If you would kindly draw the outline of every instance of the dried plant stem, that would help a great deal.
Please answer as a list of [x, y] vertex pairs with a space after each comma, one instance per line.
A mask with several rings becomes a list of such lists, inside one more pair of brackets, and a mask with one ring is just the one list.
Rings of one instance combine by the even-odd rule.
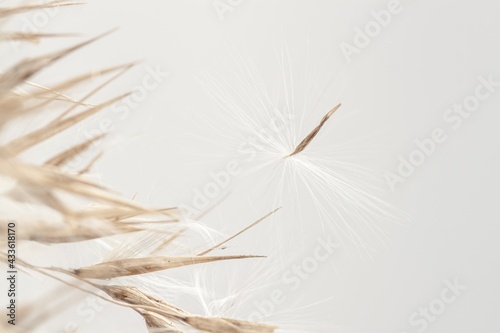
[[237, 233], [218, 244], [214, 246], [209, 249], [198, 254], [197, 256], [201, 256], [205, 255], [219, 247], [233, 239], [261, 222], [271, 215], [273, 214], [280, 209], [282, 208], [280, 207], [267, 214], [251, 224]]

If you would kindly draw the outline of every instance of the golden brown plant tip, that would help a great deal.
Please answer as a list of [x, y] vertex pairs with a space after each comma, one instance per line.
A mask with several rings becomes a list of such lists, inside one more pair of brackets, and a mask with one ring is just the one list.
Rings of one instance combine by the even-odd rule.
[[320, 131], [324, 125], [328, 120], [334, 113], [336, 111], [341, 107], [341, 104], [338, 104], [325, 115], [320, 122], [320, 124], [316, 127], [300, 142], [292, 153], [287, 156], [288, 157], [298, 154], [304, 150], [312, 141]]
[[37, 33], [22, 33], [16, 32], [14, 33], [5, 33], [0, 36], [0, 41], [7, 41], [11, 40], [27, 42], [34, 43], [39, 43], [43, 39], [48, 38], [71, 37], [77, 36], [75, 34], [59, 34]]
[[78, 277], [87, 279], [108, 279], [127, 276], [144, 274], [154, 272], [192, 265], [227, 260], [257, 258], [262, 258], [262, 256], [236, 255], [234, 256], [224, 256], [202, 257], [198, 256], [188, 257], [159, 257], [137, 258], [125, 259], [105, 262], [90, 266], [76, 269], [72, 272]]
[[59, 167], [63, 166], [70, 161], [75, 157], [87, 150], [92, 144], [101, 139], [106, 135], [102, 134], [90, 139], [85, 141], [80, 144], [70, 148], [60, 153], [49, 160], [44, 165], [50, 165], [55, 167]]

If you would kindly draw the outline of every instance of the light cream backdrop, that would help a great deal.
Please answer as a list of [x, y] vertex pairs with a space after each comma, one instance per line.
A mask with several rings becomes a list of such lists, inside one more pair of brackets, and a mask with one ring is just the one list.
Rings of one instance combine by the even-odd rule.
[[[120, 28], [37, 78], [48, 83], [69, 74], [140, 59], [140, 63], [99, 96], [102, 100], [129, 90], [140, 89], [128, 102], [114, 106], [67, 135], [69, 142], [86, 139], [86, 133], [109, 132], [106, 142], [97, 148], [107, 152], [94, 170], [102, 182], [139, 201], [155, 205], [181, 205], [202, 209], [220, 202], [203, 222], [229, 235], [280, 205], [284, 207], [274, 217], [229, 244], [226, 252], [268, 254], [268, 260], [184, 270], [187, 276], [201, 277], [214, 295], [200, 295], [174, 300], [197, 313], [249, 317], [260, 313], [264, 320], [285, 325], [285, 332], [394, 333], [407, 332], [492, 333], [500, 331], [499, 321], [499, 178], [500, 62], [498, 4], [493, 1], [346, 1], [251, 0], [149, 1], [90, 1], [85, 5], [18, 17], [11, 26], [48, 32], [76, 32], [84, 35], [47, 41], [36, 47], [11, 44], [2, 46], [6, 59], [60, 48], [111, 29]], [[65, 312], [68, 323], [79, 323], [81, 332], [144, 332], [142, 318], [110, 305], [90, 307], [84, 298]], [[322, 116], [338, 102], [344, 103], [297, 163], [281, 160], [278, 142], [293, 146], [317, 124]], [[167, 274], [142, 282], [168, 299]], [[235, 300], [223, 298], [236, 295], [249, 276], [261, 287]], [[255, 158], [246, 150], [261, 128], [272, 138], [256, 140], [262, 149]], [[283, 119], [284, 128], [273, 127], [272, 118]], [[214, 198], [204, 199], [207, 183]], [[64, 323], [54, 323], [57, 332], [64, 332]], [[262, 269], [261, 278], [249, 275]]]

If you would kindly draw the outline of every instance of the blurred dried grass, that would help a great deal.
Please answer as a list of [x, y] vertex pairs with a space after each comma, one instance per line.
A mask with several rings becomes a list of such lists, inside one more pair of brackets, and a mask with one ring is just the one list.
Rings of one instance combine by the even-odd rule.
[[[18, 243], [35, 242], [54, 245], [113, 237], [125, 234], [147, 232], [155, 234], [160, 243], [150, 251], [150, 256], [137, 258], [106, 259], [91, 266], [78, 268], [58, 267], [41, 267], [18, 258], [17, 263], [19, 270], [53, 279], [111, 302], [134, 310], [142, 315], [149, 332], [183, 332], [188, 328], [206, 332], [226, 332], [243, 333], [274, 332], [275, 326], [224, 318], [212, 318], [193, 315], [142, 291], [138, 287], [108, 284], [107, 280], [130, 275], [138, 275], [185, 266], [232, 259], [247, 259], [255, 256], [204, 256], [214, 249], [240, 234], [235, 235], [229, 239], [196, 255], [178, 256], [174, 255], [160, 256], [187, 228], [180, 220], [180, 211], [174, 207], [155, 209], [121, 197], [110, 190], [90, 180], [87, 174], [100, 155], [96, 155], [83, 169], [71, 172], [64, 168], [70, 161], [92, 147], [93, 142], [104, 137], [98, 136], [77, 144], [47, 157], [45, 163], [31, 163], [22, 158], [22, 154], [92, 116], [125, 96], [114, 97], [97, 105], [89, 104], [87, 100], [128, 70], [134, 64], [126, 64], [68, 78], [53, 87], [45, 87], [30, 81], [36, 74], [65, 57], [103, 36], [99, 36], [72, 47], [33, 59], [17, 59], [17, 64], [0, 75], [0, 130], [38, 114], [46, 114], [51, 120], [45, 125], [0, 144], [0, 176], [11, 184], [0, 195], [3, 203], [31, 204], [51, 211], [56, 218], [43, 216], [30, 217], [11, 215], [1, 217], [0, 232], [5, 235], [8, 220], [17, 220], [20, 226], [17, 236]], [[47, 295], [52, 305], [43, 310], [37, 308], [37, 302], [30, 304], [20, 301], [20, 313], [25, 313], [15, 327], [8, 325], [3, 327], [13, 332], [35, 332], [52, 316], [56, 316], [59, 302], [56, 295]], [[0, 8], [0, 20], [6, 20], [15, 15], [52, 6], [70, 6], [78, 3], [63, 1], [53, 1], [40, 5], [21, 5], [9, 8]], [[64, 36], [49, 34], [0, 31], [0, 42], [19, 40], [26, 42], [38, 42], [41, 38]], [[68, 97], [72, 88], [89, 83], [91, 78], [108, 76], [112, 77], [79, 99]], [[132, 218], [149, 217], [148, 223], [135, 222]], [[6, 262], [6, 253], [2, 252], [0, 256]], [[249, 226], [257, 224], [261, 219]]]

